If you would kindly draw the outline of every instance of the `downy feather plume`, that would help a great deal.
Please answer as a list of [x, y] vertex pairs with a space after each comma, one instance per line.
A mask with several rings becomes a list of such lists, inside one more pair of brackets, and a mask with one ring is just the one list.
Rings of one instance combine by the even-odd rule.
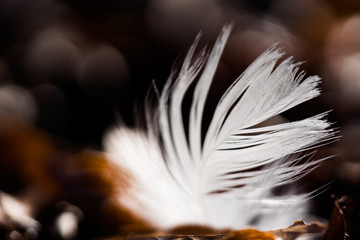
[[[304, 77], [304, 72], [298, 73], [299, 63], [294, 63], [290, 57], [275, 66], [284, 53], [274, 47], [269, 48], [254, 61], [234, 82], [223, 95], [216, 107], [206, 132], [202, 133], [204, 105], [219, 61], [232, 27], [226, 25], [209, 55], [203, 50], [194, 58], [198, 37], [188, 53], [178, 74], [173, 73], [161, 92], [156, 109], [146, 108], [147, 130], [133, 129], [121, 126], [111, 130], [105, 138], [106, 151], [116, 163], [130, 174], [131, 187], [120, 194], [119, 199], [120, 203], [137, 213], [160, 230], [164, 230], [184, 224], [201, 224], [217, 228], [231, 227], [237, 229], [253, 224], [260, 228], [277, 228], [286, 226], [305, 217], [306, 201], [313, 193], [299, 194], [289, 191], [286, 195], [276, 196], [272, 194], [273, 188], [294, 182], [314, 168], [321, 160], [307, 161], [312, 156], [309, 150], [331, 139], [334, 133], [329, 128], [329, 123], [324, 120], [325, 113], [299, 121], [282, 123], [268, 126], [259, 124], [295, 106], [319, 95], [317, 87], [320, 79], [316, 76]], [[191, 107], [189, 111], [188, 132], [185, 131], [182, 112], [182, 103], [190, 85], [197, 80], [193, 93]]]

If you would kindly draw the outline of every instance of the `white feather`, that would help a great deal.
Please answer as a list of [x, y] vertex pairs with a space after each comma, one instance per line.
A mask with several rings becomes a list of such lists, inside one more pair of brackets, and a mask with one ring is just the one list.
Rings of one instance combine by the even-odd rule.
[[[163, 230], [185, 224], [203, 224], [218, 228], [224, 227], [241, 228], [254, 222], [257, 227], [275, 228], [287, 226], [295, 220], [294, 215], [301, 219], [306, 216], [299, 212], [306, 210], [306, 200], [313, 193], [296, 195], [291, 192], [284, 196], [276, 197], [270, 192], [276, 186], [288, 184], [300, 178], [320, 162], [318, 161], [307, 161], [299, 163], [303, 158], [310, 158], [310, 154], [303, 156], [301, 153], [331, 139], [334, 133], [329, 128], [329, 123], [324, 120], [324, 114], [299, 121], [259, 127], [259, 124], [301, 103], [319, 95], [317, 87], [319, 79], [316, 75], [304, 79], [304, 72], [297, 73], [299, 64], [292, 62], [291, 58], [286, 59], [275, 68], [276, 63], [284, 54], [273, 46], [259, 56], [229, 88], [218, 103], [203, 141], [202, 137], [203, 112], [208, 93], [221, 55], [232, 27], [227, 25], [223, 30], [209, 56], [203, 50], [195, 60], [193, 56], [199, 38], [190, 49], [178, 74], [173, 73], [162, 90], [156, 110], [147, 109], [146, 115], [148, 128], [147, 132], [138, 129], [132, 130], [123, 126], [113, 129], [105, 138], [106, 150], [120, 167], [128, 171], [132, 178], [132, 187], [118, 197], [121, 203], [142, 216], [156, 227]], [[197, 79], [189, 116], [189, 133], [185, 132], [182, 111], [182, 103], [189, 86]]]

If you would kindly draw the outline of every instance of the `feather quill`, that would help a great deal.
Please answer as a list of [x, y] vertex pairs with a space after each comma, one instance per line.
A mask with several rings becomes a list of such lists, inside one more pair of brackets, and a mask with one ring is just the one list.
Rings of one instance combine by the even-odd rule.
[[[276, 63], [285, 53], [272, 46], [262, 54], [237, 78], [220, 99], [202, 141], [203, 112], [209, 90], [222, 53], [231, 31], [231, 26], [225, 26], [209, 55], [204, 49], [194, 58], [194, 54], [199, 37], [190, 49], [178, 74], [172, 73], [160, 94], [156, 110], [146, 108], [147, 131], [119, 126], [108, 133], [105, 140], [106, 151], [117, 164], [131, 175], [132, 186], [118, 197], [121, 203], [141, 216], [159, 229], [164, 230], [184, 224], [201, 224], [218, 228], [229, 227], [238, 229], [252, 224], [263, 229], [284, 227], [298, 218], [303, 218], [306, 210], [306, 200], [314, 193], [298, 194], [290, 192], [283, 196], [274, 196], [271, 191], [274, 187], [291, 183], [300, 178], [322, 161], [300, 161], [311, 158], [311, 154], [301, 154], [333, 138], [335, 133], [329, 129], [330, 125], [324, 118], [326, 114], [322, 114], [299, 121], [263, 126], [259, 124], [295, 106], [319, 95], [318, 84], [320, 79], [316, 75], [304, 78], [305, 72], [299, 72], [299, 65], [288, 58], [275, 67]], [[182, 103], [190, 85], [197, 79], [189, 115], [189, 131], [185, 132], [182, 111]]]

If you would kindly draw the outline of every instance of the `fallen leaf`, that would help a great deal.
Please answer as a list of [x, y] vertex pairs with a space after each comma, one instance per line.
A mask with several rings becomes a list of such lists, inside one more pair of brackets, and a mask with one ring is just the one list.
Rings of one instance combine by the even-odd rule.
[[283, 240], [294, 240], [298, 238], [300, 236], [308, 234], [318, 234], [322, 233], [326, 229], [326, 225], [324, 224], [315, 222], [310, 224], [307, 224], [303, 221], [296, 221], [295, 223], [287, 228], [278, 230], [270, 231], [272, 233], [277, 237], [277, 240], [279, 238]]

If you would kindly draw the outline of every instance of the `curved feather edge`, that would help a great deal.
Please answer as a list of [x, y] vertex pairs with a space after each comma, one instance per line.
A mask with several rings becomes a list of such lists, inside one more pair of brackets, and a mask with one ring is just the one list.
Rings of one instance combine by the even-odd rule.
[[[263, 122], [299, 104], [319, 95], [318, 85], [320, 78], [316, 76], [305, 77], [305, 72], [299, 72], [299, 65], [288, 58], [275, 67], [278, 60], [285, 54], [274, 45], [262, 54], [238, 77], [221, 98], [214, 112], [213, 116], [202, 143], [201, 136], [202, 120], [205, 102], [219, 61], [232, 27], [232, 25], [224, 27], [210, 54], [204, 50], [194, 57], [199, 35], [190, 49], [178, 74], [172, 73], [160, 95], [157, 109], [146, 108], [147, 131], [120, 126], [111, 130], [104, 139], [105, 150], [115, 162], [132, 176], [132, 187], [119, 196], [119, 201], [158, 228], [163, 230], [185, 224], [202, 224], [218, 228], [226, 227], [241, 228], [252, 224], [263, 229], [271, 229], [284, 227], [298, 218], [306, 217], [307, 200], [312, 194], [297, 194], [292, 187], [284, 196], [273, 196], [272, 189], [276, 186], [289, 184], [305, 175], [322, 161], [302, 161], [311, 158], [311, 153], [307, 155], [303, 153], [333, 139], [335, 135], [328, 122], [324, 120], [326, 113], [302, 120], [261, 127]], [[182, 103], [190, 85], [197, 80], [189, 116], [189, 132], [185, 132], [182, 111]]]

